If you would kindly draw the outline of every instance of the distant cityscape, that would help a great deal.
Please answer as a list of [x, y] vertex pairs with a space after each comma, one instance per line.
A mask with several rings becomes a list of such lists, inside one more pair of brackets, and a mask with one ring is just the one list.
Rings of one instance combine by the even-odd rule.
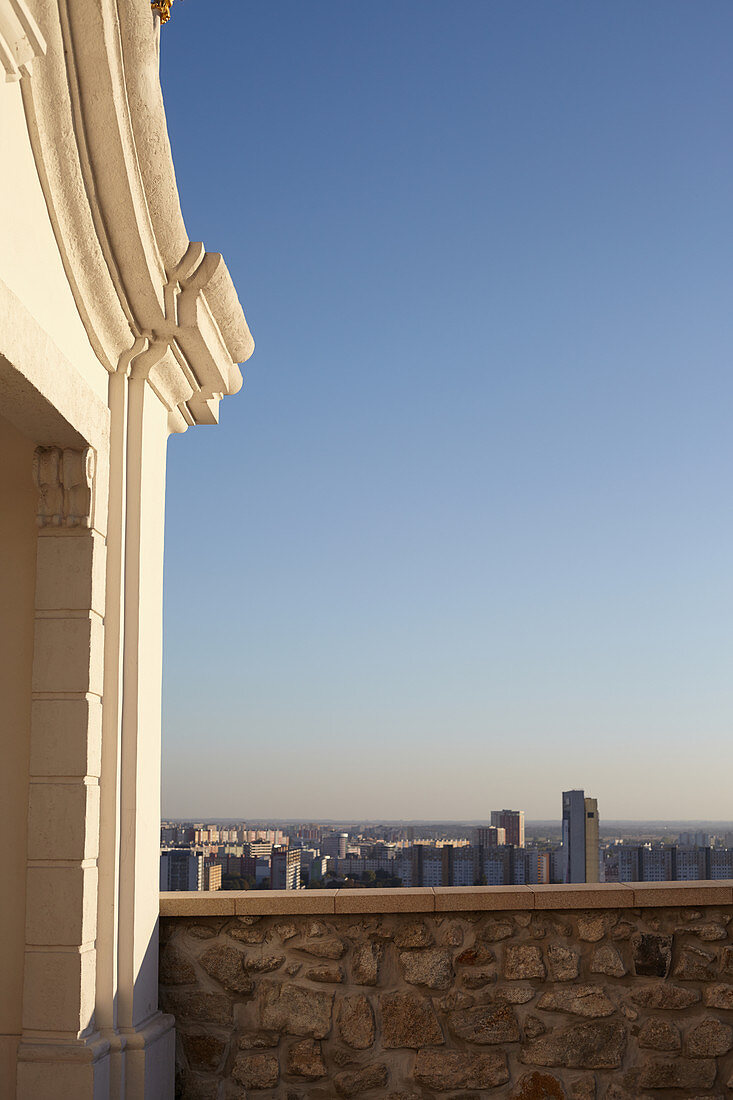
[[649, 836], [648, 826], [601, 838], [598, 803], [581, 790], [563, 791], [561, 828], [544, 822], [527, 836], [523, 809], [493, 810], [485, 823], [459, 829], [447, 825], [361, 824], [339, 827], [326, 823], [193, 822], [182, 820], [164, 821], [161, 826], [160, 884], [161, 891], [235, 890], [473, 886], [615, 882], [683, 881], [733, 878], [733, 829], [714, 835], [702, 829], [682, 830], [675, 836]]

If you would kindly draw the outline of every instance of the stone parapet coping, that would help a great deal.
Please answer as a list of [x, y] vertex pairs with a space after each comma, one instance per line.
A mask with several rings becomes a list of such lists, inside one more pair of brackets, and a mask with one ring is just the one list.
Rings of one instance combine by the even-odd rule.
[[368, 914], [465, 912], [490, 910], [603, 909], [721, 905], [733, 905], [733, 879], [681, 882], [475, 887], [307, 890], [293, 891], [261, 891], [165, 892], [160, 894], [160, 915], [166, 917], [314, 914]]

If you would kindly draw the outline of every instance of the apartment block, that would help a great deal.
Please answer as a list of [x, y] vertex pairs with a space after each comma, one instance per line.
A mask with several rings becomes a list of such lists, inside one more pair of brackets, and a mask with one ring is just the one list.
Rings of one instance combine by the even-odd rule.
[[198, 891], [204, 889], [204, 860], [202, 855], [192, 853], [186, 849], [163, 850], [160, 854], [160, 891]]
[[278, 890], [299, 890], [301, 885], [300, 878], [301, 856], [300, 849], [283, 846], [276, 846], [272, 850], [270, 869], [270, 888]]
[[490, 825], [505, 830], [505, 844], [520, 847], [525, 847], [525, 816], [523, 810], [503, 810], [491, 811]]

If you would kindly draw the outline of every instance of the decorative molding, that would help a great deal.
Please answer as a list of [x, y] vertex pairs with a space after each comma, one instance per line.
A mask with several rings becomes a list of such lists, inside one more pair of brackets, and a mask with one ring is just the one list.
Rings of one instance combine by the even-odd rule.
[[95, 456], [92, 448], [76, 449], [53, 447], [39, 447], [35, 450], [33, 467], [35, 483], [39, 494], [36, 522], [38, 527], [90, 528], [92, 517]]
[[[189, 241], [181, 213], [159, 80], [155, 23], [147, 4], [125, 0], [37, 0], [48, 42], [48, 57], [21, 86], [31, 143], [49, 214], [69, 283], [91, 344], [104, 367], [111, 373], [140, 338], [157, 347], [158, 368], [152, 369], [148, 381], [169, 410], [171, 430], [182, 431], [190, 424], [216, 422], [220, 396], [237, 392], [243, 383], [238, 364], [249, 358], [255, 346], [223, 257]], [[2, 10], [23, 0], [0, 0]]]
[[47, 49], [45, 39], [23, 0], [0, 0], [0, 62], [5, 70], [5, 82], [13, 82], [28, 74], [30, 65], [35, 57], [45, 55]]

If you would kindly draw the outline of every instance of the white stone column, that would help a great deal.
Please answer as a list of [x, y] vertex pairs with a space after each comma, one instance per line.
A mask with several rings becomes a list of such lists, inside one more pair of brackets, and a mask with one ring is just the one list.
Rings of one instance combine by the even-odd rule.
[[110, 442], [107, 541], [107, 573], [105, 619], [104, 681], [100, 789], [100, 837], [97, 936], [98, 943], [97, 962], [96, 1019], [101, 1034], [110, 1044], [110, 1100], [124, 1100], [124, 1057], [125, 1039], [118, 1030], [118, 933], [119, 911], [120, 799], [120, 767], [123, 641], [122, 616], [124, 593], [124, 540], [126, 493], [127, 379], [131, 358], [144, 344], [139, 341], [109, 380]]
[[167, 1100], [173, 1096], [174, 1062], [174, 1019], [158, 1011], [158, 947], [163, 555], [165, 479], [168, 410], [146, 380], [165, 350], [141, 340], [110, 380], [111, 429], [104, 730], [102, 756], [102, 841], [99, 907], [100, 962], [97, 981], [98, 1024], [111, 1045], [110, 1097], [116, 1100]]
[[80, 1100], [105, 1095], [108, 1081], [108, 1044], [96, 1032], [94, 1016], [95, 991], [97, 875], [105, 559], [104, 531], [98, 528], [94, 505], [94, 452], [89, 448], [76, 450], [47, 447], [36, 449], [35, 474], [39, 494], [28, 821], [26, 935], [23, 1000], [23, 1033], [18, 1055], [18, 1096], [26, 1100]]

